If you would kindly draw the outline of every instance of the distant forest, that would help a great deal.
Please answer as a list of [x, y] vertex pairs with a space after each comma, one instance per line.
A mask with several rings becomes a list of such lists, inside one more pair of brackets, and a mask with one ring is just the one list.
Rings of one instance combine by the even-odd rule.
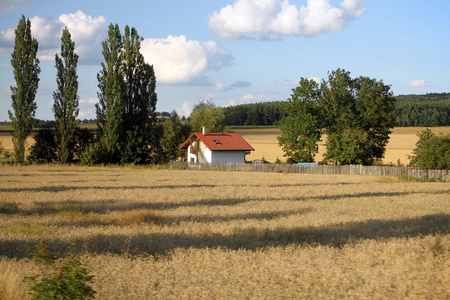
[[[431, 93], [424, 95], [404, 95], [396, 96], [396, 127], [429, 127], [450, 126], [450, 93]], [[225, 116], [225, 121], [227, 126], [264, 126], [278, 125], [284, 113], [282, 108], [284, 101], [276, 101], [272, 102], [264, 102], [238, 105], [223, 108]], [[50, 121], [36, 120], [36, 127], [54, 127], [54, 121]], [[170, 112], [160, 112], [156, 114], [162, 119], [170, 116]], [[80, 124], [95, 124], [95, 120], [80, 120]], [[10, 124], [10, 122], [6, 121], [0, 124]]]
[[[401, 127], [413, 126], [414, 127], [427, 127], [450, 126], [450, 93], [431, 93], [424, 95], [404, 95], [396, 96], [396, 106], [395, 110], [396, 116], [396, 126]], [[223, 108], [227, 125], [245, 125], [249, 126], [268, 125], [278, 125], [283, 115], [283, 110], [282, 108], [284, 101], [277, 101], [275, 102], [266, 102], [237, 105]]]

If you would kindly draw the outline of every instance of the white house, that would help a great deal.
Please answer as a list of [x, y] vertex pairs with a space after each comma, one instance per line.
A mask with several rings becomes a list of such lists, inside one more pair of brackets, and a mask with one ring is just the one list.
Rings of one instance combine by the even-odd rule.
[[250, 151], [254, 151], [255, 149], [237, 133], [207, 133], [205, 127], [203, 127], [203, 132], [194, 132], [178, 149], [187, 149], [187, 158], [189, 163], [205, 162], [208, 163], [245, 163], [245, 155], [250, 153]]

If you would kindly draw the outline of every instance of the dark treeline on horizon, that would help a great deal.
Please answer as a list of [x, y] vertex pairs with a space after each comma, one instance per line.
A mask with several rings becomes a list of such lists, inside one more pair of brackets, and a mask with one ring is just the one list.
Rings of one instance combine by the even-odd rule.
[[[402, 95], [396, 96], [396, 106], [395, 110], [397, 127], [429, 127], [450, 126], [450, 93], [429, 93], [422, 95]], [[225, 107], [223, 109], [227, 126], [265, 126], [278, 125], [284, 113], [282, 108], [284, 101], [275, 101], [273, 102], [266, 102], [254, 103]], [[42, 120], [36, 119], [35, 128], [54, 127], [55, 120]], [[96, 124], [96, 119], [85, 119], [78, 120], [79, 124]], [[170, 112], [157, 112], [157, 115], [164, 118], [170, 117]], [[11, 123], [8, 121], [1, 121], [0, 124], [7, 125]]]
[[[430, 93], [423, 95], [402, 95], [396, 96], [396, 106], [395, 110], [396, 118], [396, 126], [401, 127], [429, 127], [450, 126], [450, 93]], [[274, 102], [266, 102], [238, 105], [223, 108], [227, 125], [245, 125], [249, 126], [272, 125], [278, 125], [283, 115], [283, 105], [284, 101], [278, 101]]]

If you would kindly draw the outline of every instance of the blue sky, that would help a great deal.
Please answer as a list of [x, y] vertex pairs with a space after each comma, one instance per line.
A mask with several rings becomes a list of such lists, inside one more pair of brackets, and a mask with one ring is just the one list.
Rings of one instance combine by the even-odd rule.
[[61, 29], [66, 26], [70, 29], [80, 59], [78, 67], [80, 106], [80, 119], [95, 118], [95, 105], [98, 91], [96, 75], [102, 62], [101, 43], [105, 39], [109, 23], [118, 24], [123, 32], [125, 25], [135, 28], [144, 39], [141, 50], [147, 62], [154, 65], [157, 78], [158, 111], [178, 111], [180, 115], [189, 115], [194, 105], [202, 100], [212, 100], [219, 106], [224, 106], [267, 101], [286, 100], [301, 77], [319, 79], [327, 77], [327, 72], [339, 68], [348, 70], [353, 77], [366, 76], [380, 80], [391, 86], [394, 94], [422, 94], [436, 92], [450, 92], [450, 21], [448, 17], [450, 10], [450, 1], [446, 0], [288, 0], [199, 0], [193, 1], [81, 0], [0, 0], [0, 120], [9, 120], [7, 111], [11, 109], [10, 87], [14, 82], [10, 60], [14, 44], [14, 30], [22, 14], [32, 21], [32, 35], [38, 40], [41, 71], [37, 102], [36, 118], [48, 120], [54, 119], [52, 109], [52, 93], [56, 87], [56, 73], [54, 57], [59, 50]]

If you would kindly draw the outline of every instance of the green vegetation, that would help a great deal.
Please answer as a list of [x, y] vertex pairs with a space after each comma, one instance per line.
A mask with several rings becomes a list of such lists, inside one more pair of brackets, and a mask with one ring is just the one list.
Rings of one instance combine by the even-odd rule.
[[37, 107], [35, 98], [38, 87], [39, 80], [38, 76], [40, 72], [39, 61], [37, 57], [38, 43], [36, 39], [32, 38], [31, 33], [31, 21], [22, 16], [15, 30], [15, 45], [12, 55], [11, 64], [13, 68], [14, 78], [17, 86], [11, 86], [12, 98], [12, 106], [14, 112], [8, 111], [14, 129], [13, 138], [15, 157], [18, 164], [23, 164], [25, 156], [25, 141], [30, 134], [33, 127], [35, 112]]
[[93, 281], [93, 276], [89, 274], [88, 266], [81, 262], [78, 254], [73, 252], [66, 258], [58, 262], [56, 257], [50, 254], [50, 249], [47, 243], [41, 241], [36, 251], [32, 253], [32, 258], [36, 265], [43, 266], [43, 274], [24, 277], [26, 281], [31, 283], [31, 294], [33, 300], [61, 299], [93, 299], [96, 292], [93, 289], [89, 284]]
[[57, 71], [57, 89], [53, 94], [54, 101], [53, 110], [56, 122], [56, 145], [57, 149], [56, 153], [59, 162], [64, 164], [70, 160], [75, 147], [73, 141], [77, 125], [76, 121], [79, 111], [78, 80], [77, 71], [78, 55], [74, 53], [75, 44], [71, 39], [70, 31], [65, 27], [62, 32], [61, 45], [61, 58], [57, 53], [55, 57], [55, 64]]
[[229, 129], [226, 128], [225, 116], [222, 108], [216, 106], [212, 100], [207, 101], [200, 101], [194, 108], [189, 119], [189, 123], [192, 127], [192, 131], [197, 132], [201, 132], [203, 126], [206, 126], [209, 132], [225, 132]]
[[432, 133], [430, 128], [418, 133], [419, 139], [416, 144], [417, 148], [413, 150], [413, 156], [409, 157], [411, 158], [410, 165], [423, 168], [433, 168], [450, 169], [450, 134], [444, 135], [437, 135]]
[[314, 162], [315, 155], [318, 151], [318, 143], [320, 140], [322, 132], [321, 127], [319, 99], [320, 96], [318, 84], [314, 81], [310, 81], [302, 77], [299, 86], [294, 89], [292, 95], [284, 105], [284, 110], [287, 115], [282, 119], [280, 128], [283, 133], [278, 138], [279, 144], [289, 160], [296, 162]]
[[119, 26], [110, 24], [107, 39], [103, 43], [103, 55], [105, 60], [102, 64], [102, 70], [97, 74], [99, 90], [99, 102], [96, 107], [99, 131], [99, 147], [103, 154], [97, 163], [145, 163], [152, 160], [151, 156], [157, 154], [148, 149], [158, 147], [159, 140], [154, 138], [155, 109], [157, 100], [157, 96], [155, 92], [156, 82], [153, 66], [145, 63], [144, 58], [140, 51], [140, 43], [141, 39], [135, 28], [125, 27], [125, 36], [121, 35]]
[[350, 72], [338, 69], [329, 73], [328, 81], [323, 81], [320, 85], [315, 82], [302, 78], [298, 87], [294, 89], [290, 99], [285, 103], [285, 110], [288, 115], [283, 119], [281, 129], [283, 133], [279, 138], [279, 143], [283, 148], [286, 156], [296, 162], [312, 162], [318, 150], [318, 144], [322, 131], [327, 134], [326, 149], [323, 161], [341, 164], [356, 164], [371, 165], [383, 158], [385, 150], [389, 137], [390, 129], [394, 127], [394, 100], [390, 87], [379, 81], [366, 77], [350, 78]]
[[[427, 127], [450, 126], [450, 93], [431, 93], [424, 95], [401, 95], [395, 97], [395, 117], [396, 127], [407, 127], [411, 126], [418, 127]], [[268, 102], [245, 104], [227, 107], [223, 108], [227, 126], [244, 125], [249, 126], [278, 125], [284, 114], [282, 108], [285, 101], [276, 101], [272, 102]]]
[[424, 95], [412, 95], [396, 96], [396, 126], [403, 127], [407, 126], [424, 127], [450, 126], [450, 93], [432, 93]]

